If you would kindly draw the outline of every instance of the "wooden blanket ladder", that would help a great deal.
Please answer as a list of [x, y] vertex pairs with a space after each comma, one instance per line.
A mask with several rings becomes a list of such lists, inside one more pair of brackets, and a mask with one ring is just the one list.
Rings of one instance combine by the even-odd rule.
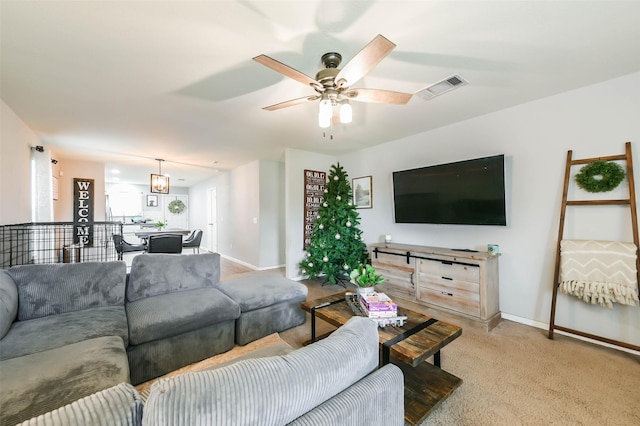
[[[561, 255], [560, 249], [564, 231], [565, 217], [567, 206], [621, 205], [626, 205], [630, 207], [633, 238], [636, 247], [640, 247], [638, 233], [638, 224], [631, 149], [631, 142], [625, 142], [625, 154], [612, 156], [582, 159], [573, 160], [571, 149], [567, 154], [562, 202], [556, 253], [552, 302], [548, 338], [553, 339], [555, 330], [561, 331], [633, 350], [640, 351], [640, 346], [587, 333], [555, 324], [555, 316], [558, 291], [560, 284], [559, 280]], [[626, 161], [626, 169], [629, 192], [629, 197], [625, 199], [613, 199], [570, 201], [567, 200], [570, 181], [570, 174], [571, 166], [591, 163], [599, 160], [610, 161], [621, 160]], [[636, 250], [636, 269], [638, 283], [640, 291], [640, 257]]]

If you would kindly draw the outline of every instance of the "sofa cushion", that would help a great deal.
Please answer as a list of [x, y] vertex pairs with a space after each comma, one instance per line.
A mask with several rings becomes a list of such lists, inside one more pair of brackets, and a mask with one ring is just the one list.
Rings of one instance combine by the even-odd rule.
[[17, 288], [13, 280], [5, 270], [0, 270], [0, 339], [2, 339], [6, 334], [11, 326], [17, 315], [18, 305], [18, 295]]
[[276, 274], [270, 274], [252, 275], [250, 274], [245, 277], [221, 282], [218, 286], [221, 290], [239, 304], [242, 312], [246, 312], [274, 305], [283, 301], [300, 302], [305, 301], [308, 293], [308, 289], [305, 285]]
[[128, 344], [128, 331], [127, 320], [124, 306], [116, 306], [114, 307], [105, 307], [73, 312], [25, 321], [16, 321], [4, 338], [0, 342], [0, 360], [7, 359], [56, 348], [85, 340], [106, 336], [117, 336], [123, 341], [125, 346]]
[[173, 336], [228, 320], [234, 320], [240, 316], [240, 308], [234, 301], [215, 288], [200, 288], [145, 298], [127, 303], [126, 308], [129, 325], [129, 334], [130, 344], [135, 345]]
[[2, 382], [0, 389], [0, 425], [12, 425], [58, 408], [99, 391], [129, 380], [129, 365], [121, 337], [109, 336], [84, 341], [51, 350], [2, 361], [0, 367]]
[[41, 317], [99, 307], [124, 305], [126, 274], [126, 267], [124, 262], [120, 261], [113, 262], [93, 262], [69, 264], [53, 264], [23, 265], [10, 268], [8, 272], [18, 288], [19, 298], [18, 319], [23, 321]]
[[175, 254], [147, 254], [134, 257], [132, 262], [127, 289], [127, 301], [134, 301], [147, 297], [205, 287], [212, 287], [220, 281], [220, 255], [216, 253], [206, 253], [204, 254], [185, 255]]
[[80, 399], [72, 403], [24, 422], [17, 426], [110, 426], [114, 425], [123, 426], [137, 426], [142, 424], [143, 404], [140, 395], [134, 387], [126, 382], [120, 384]]
[[223, 424], [228, 425], [244, 424], [281, 425], [290, 422], [347, 388], [375, 369], [378, 364], [379, 341], [377, 325], [368, 318], [354, 317], [328, 338], [283, 356], [245, 360], [223, 368], [162, 379], [153, 384], [145, 409], [143, 425]]

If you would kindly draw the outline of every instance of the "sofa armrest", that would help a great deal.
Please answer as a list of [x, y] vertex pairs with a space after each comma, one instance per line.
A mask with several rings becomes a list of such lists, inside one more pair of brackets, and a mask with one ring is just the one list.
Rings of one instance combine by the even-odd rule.
[[80, 399], [70, 404], [26, 421], [17, 426], [92, 426], [117, 425], [138, 426], [142, 424], [143, 404], [140, 396], [134, 387], [127, 383], [122, 383], [112, 387]]
[[312, 426], [322, 424], [360, 425], [365, 426], [377, 425], [384, 426], [404, 426], [404, 379], [402, 371], [396, 366], [392, 364], [388, 364], [380, 369], [375, 371], [320, 405], [293, 421], [288, 425], [303, 426]]
[[18, 309], [18, 293], [16, 284], [8, 273], [4, 270], [0, 270], [0, 340], [4, 337], [10, 328], [16, 318]]
[[164, 426], [190, 424], [231, 424], [281, 425], [292, 421], [351, 386], [376, 369], [378, 363], [379, 343], [378, 327], [376, 323], [364, 317], [353, 317], [329, 337], [283, 356], [243, 360], [223, 368], [179, 375], [158, 381], [153, 384], [145, 408], [143, 422], [145, 426], [160, 425]]

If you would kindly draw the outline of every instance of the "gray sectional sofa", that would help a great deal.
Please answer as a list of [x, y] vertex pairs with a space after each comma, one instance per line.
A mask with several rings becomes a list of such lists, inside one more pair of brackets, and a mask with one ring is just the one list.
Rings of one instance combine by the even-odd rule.
[[109, 425], [153, 426], [194, 425], [208, 426], [223, 425], [231, 426], [252, 425], [318, 425], [399, 426], [404, 424], [403, 377], [401, 370], [392, 364], [377, 369], [379, 349], [377, 325], [367, 318], [354, 317], [330, 336], [309, 346], [279, 356], [261, 357], [258, 350], [251, 359], [246, 359], [200, 372], [184, 374], [157, 381], [152, 386], [147, 402], [143, 404], [140, 396], [130, 384], [120, 384], [28, 421], [20, 426], [86, 426]]
[[[281, 293], [271, 300], [272, 285], [263, 286], [260, 274], [241, 285], [245, 290], [235, 294], [262, 295], [270, 302], [259, 308], [265, 315], [258, 315], [260, 323], [252, 325], [243, 316], [243, 299], [234, 299], [234, 285], [221, 286], [219, 253], [188, 255], [145, 254], [135, 257], [128, 276], [124, 262], [106, 262], [17, 266], [0, 272], [0, 425], [12, 425], [121, 383], [138, 384], [189, 364], [229, 350], [237, 343], [241, 344], [304, 323], [305, 317], [299, 302], [306, 299], [307, 291], [305, 285], [280, 277], [275, 278]], [[280, 308], [271, 311], [273, 305], [285, 306], [295, 312], [283, 314]], [[245, 331], [237, 333], [239, 321]]]
[[[131, 372], [131, 383], [138, 384], [204, 358], [227, 351], [234, 346], [235, 322], [241, 313], [239, 305], [217, 288], [220, 280], [219, 254], [185, 255], [154, 254], [134, 257], [128, 281], [125, 306], [128, 320], [130, 341], [127, 351]], [[295, 287], [301, 284], [292, 282]], [[257, 287], [260, 282], [253, 282]]]

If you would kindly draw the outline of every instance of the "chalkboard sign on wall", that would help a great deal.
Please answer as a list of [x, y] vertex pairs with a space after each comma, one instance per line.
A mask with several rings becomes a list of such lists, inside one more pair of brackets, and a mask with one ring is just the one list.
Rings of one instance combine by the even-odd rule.
[[326, 172], [309, 170], [304, 170], [304, 240], [303, 249], [306, 249], [309, 245], [313, 229], [313, 225], [318, 214], [318, 209], [323, 200], [325, 184], [326, 184]]

